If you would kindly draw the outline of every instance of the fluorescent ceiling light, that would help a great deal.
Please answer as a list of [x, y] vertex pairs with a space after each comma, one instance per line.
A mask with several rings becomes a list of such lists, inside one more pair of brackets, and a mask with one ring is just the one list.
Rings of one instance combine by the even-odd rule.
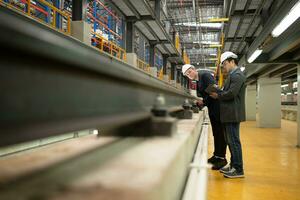
[[241, 67], [240, 70], [243, 71], [245, 70], [245, 67]]
[[286, 95], [290, 95], [293, 94], [289, 92], [287, 93], [286, 94]]
[[248, 63], [252, 63], [262, 52], [263, 50], [258, 49], [256, 50], [255, 51], [248, 59]]
[[283, 92], [282, 94], [281, 92], [281, 96], [284, 96]]
[[202, 27], [213, 28], [222, 28], [222, 23], [200, 23], [201, 28]]
[[95, 129], [92, 131], [94, 135], [98, 135], [98, 131], [99, 130]]
[[294, 92], [294, 94], [298, 94], [298, 92]]
[[200, 41], [201, 44], [205, 44], [212, 45], [210, 44], [215, 45], [219, 45], [220, 43], [219, 42], [211, 41]]
[[222, 45], [220, 44], [212, 44], [208, 46], [211, 48], [215, 48], [222, 47]]
[[220, 43], [219, 42], [211, 41], [193, 41], [193, 43], [197, 44], [210, 45], [220, 45]]
[[217, 54], [215, 53], [211, 53], [210, 56], [217, 56]]
[[185, 22], [183, 23], [175, 23], [175, 25], [183, 26], [196, 27], [212, 28], [216, 28], [218, 29], [222, 28], [223, 24], [221, 23], [203, 23], [189, 22]]
[[282, 86], [281, 84], [281, 88], [286, 87], [289, 85], [287, 84], [283, 84]]
[[298, 82], [293, 82], [293, 88], [297, 88], [298, 86]]
[[272, 34], [273, 37], [277, 37], [281, 34], [292, 24], [300, 17], [300, 1], [297, 2], [290, 11], [281, 21], [277, 26], [273, 29]]

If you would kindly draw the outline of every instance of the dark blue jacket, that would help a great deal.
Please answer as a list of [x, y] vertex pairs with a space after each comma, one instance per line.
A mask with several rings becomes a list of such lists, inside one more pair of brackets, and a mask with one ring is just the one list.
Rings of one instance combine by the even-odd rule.
[[199, 71], [198, 74], [199, 79], [197, 82], [197, 96], [202, 97], [203, 99], [204, 105], [208, 107], [209, 115], [211, 119], [213, 117], [216, 121], [220, 121], [220, 106], [219, 101], [210, 97], [208, 93], [205, 92], [205, 89], [211, 84], [216, 84], [216, 82], [213, 76], [210, 72], [203, 71]]

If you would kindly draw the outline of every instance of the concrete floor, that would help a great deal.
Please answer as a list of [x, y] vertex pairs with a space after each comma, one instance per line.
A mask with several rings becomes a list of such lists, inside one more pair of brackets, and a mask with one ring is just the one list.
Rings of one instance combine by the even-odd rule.
[[[210, 170], [208, 176], [208, 200], [228, 199], [233, 200], [259, 200], [278, 199], [282, 200], [287, 199], [291, 200], [300, 199], [300, 149], [296, 148], [297, 136], [296, 134], [297, 126], [296, 122], [282, 120], [282, 129], [262, 128], [256, 128], [256, 121], [241, 123], [241, 138], [243, 150], [243, 154], [245, 173], [245, 179], [225, 179], [220, 172]], [[213, 145], [212, 134], [209, 135], [209, 156], [211, 156], [213, 149]], [[227, 158], [230, 158], [229, 150], [227, 148]]]

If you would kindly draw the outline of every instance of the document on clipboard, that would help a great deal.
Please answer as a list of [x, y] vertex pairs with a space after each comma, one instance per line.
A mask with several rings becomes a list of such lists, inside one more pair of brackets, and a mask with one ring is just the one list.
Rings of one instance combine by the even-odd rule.
[[217, 85], [213, 84], [212, 84], [208, 85], [208, 86], [205, 90], [206, 93], [210, 94], [214, 92], [218, 92], [220, 90]]

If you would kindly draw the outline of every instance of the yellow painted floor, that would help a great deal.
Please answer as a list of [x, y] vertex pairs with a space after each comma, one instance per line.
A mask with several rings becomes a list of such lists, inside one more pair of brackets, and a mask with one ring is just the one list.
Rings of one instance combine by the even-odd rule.
[[[256, 122], [245, 122], [241, 123], [241, 138], [243, 153], [245, 175], [245, 179], [230, 179], [224, 178], [222, 174], [218, 171], [210, 170], [208, 174], [208, 200], [272, 200], [276, 199], [281, 200], [300, 200], [300, 149], [296, 148], [297, 140], [297, 136], [296, 132], [297, 128], [296, 122], [282, 120], [282, 126], [280, 129], [268, 128], [256, 128]], [[212, 136], [210, 133], [208, 154], [211, 156], [213, 149], [213, 143]], [[227, 159], [229, 160], [230, 154], [227, 147]]]

